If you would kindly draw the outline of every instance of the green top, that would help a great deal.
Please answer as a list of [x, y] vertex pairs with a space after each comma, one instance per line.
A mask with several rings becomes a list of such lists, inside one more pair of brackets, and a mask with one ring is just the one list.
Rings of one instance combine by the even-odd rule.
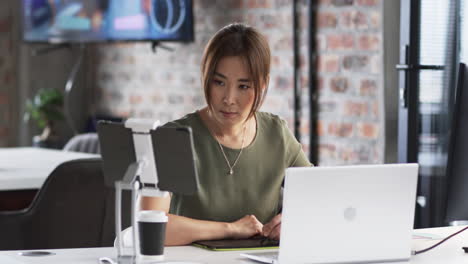
[[[237, 220], [248, 214], [254, 214], [260, 222], [266, 223], [279, 213], [281, 198], [280, 192], [286, 167], [311, 166], [300, 145], [291, 133], [284, 120], [273, 114], [261, 112], [256, 112], [257, 132], [253, 142], [249, 146], [245, 147], [231, 175], [228, 174], [229, 168], [224, 158], [217, 141], [211, 134], [197, 112], [186, 115], [181, 119], [167, 123], [166, 126], [188, 126], [192, 128], [199, 182], [199, 191], [193, 195], [182, 195], [172, 194], [170, 213], [197, 219], [228, 222]], [[233, 149], [223, 146], [225, 154], [232, 165], [240, 149]]]

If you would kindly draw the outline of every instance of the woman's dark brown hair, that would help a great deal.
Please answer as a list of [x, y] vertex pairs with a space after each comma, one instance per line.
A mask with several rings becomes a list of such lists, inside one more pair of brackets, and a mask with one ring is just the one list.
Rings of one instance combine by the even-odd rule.
[[[253, 85], [255, 97], [249, 116], [253, 115], [260, 107], [266, 94], [268, 88], [271, 56], [269, 46], [267, 40], [262, 34], [252, 27], [239, 23], [235, 23], [226, 26], [219, 30], [209, 41], [204, 51], [201, 67], [202, 77], [202, 83], [204, 90], [206, 100], [209, 107], [211, 108], [210, 97], [210, 85], [218, 63], [223, 58], [229, 56], [238, 56], [242, 58], [248, 69]], [[266, 86], [262, 94], [262, 86]]]

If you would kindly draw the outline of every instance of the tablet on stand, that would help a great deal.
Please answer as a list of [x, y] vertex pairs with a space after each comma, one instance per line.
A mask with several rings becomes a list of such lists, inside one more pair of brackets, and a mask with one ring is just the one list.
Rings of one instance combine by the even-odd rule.
[[[144, 119], [130, 119], [123, 123], [119, 123], [102, 121], [98, 123], [98, 132], [106, 184], [110, 185], [115, 184], [116, 192], [115, 209], [115, 222], [117, 241], [118, 263], [135, 263], [139, 255], [138, 232], [136, 221], [137, 199], [138, 195], [164, 197], [170, 192], [187, 195], [195, 193], [198, 188], [198, 180], [194, 157], [192, 133], [190, 127], [159, 127], [159, 121]], [[134, 229], [133, 236], [133, 250], [128, 254], [123, 252], [121, 233], [121, 198], [122, 190], [132, 190], [132, 206], [131, 221]]]

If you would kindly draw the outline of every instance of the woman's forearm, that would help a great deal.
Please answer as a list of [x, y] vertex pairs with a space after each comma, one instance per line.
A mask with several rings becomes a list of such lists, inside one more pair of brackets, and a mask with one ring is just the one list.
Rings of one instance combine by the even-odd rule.
[[162, 198], [148, 197], [142, 197], [141, 206], [142, 210], [158, 210], [166, 212], [168, 216], [168, 222], [166, 228], [166, 240], [165, 245], [169, 246], [186, 245], [199, 240], [211, 240], [229, 238], [247, 238], [257, 234], [261, 233], [263, 226], [254, 215], [247, 215], [233, 222], [219, 222], [194, 219], [177, 215], [169, 214], [170, 200], [170, 196]]
[[166, 228], [166, 236], [165, 245], [169, 246], [186, 245], [199, 240], [204, 240], [221, 239], [231, 237], [233, 233], [233, 228], [231, 223], [199, 220], [176, 215], [169, 214], [170, 196], [162, 198], [150, 197], [143, 196], [141, 202], [141, 210], [158, 210], [166, 212], [168, 216], [168, 222]]
[[231, 224], [226, 222], [220, 222], [200, 220], [185, 217], [171, 214], [168, 214], [168, 223], [166, 229], [166, 237], [165, 246], [173, 246], [186, 245], [198, 240], [210, 240], [227, 238], [231, 236]]

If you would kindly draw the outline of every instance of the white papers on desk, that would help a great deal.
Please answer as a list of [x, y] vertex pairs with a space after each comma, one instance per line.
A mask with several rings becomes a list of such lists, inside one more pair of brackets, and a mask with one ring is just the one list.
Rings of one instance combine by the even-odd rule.
[[0, 255], [0, 263], [5, 264], [25, 264], [25, 262], [20, 261], [12, 257], [8, 256]]

